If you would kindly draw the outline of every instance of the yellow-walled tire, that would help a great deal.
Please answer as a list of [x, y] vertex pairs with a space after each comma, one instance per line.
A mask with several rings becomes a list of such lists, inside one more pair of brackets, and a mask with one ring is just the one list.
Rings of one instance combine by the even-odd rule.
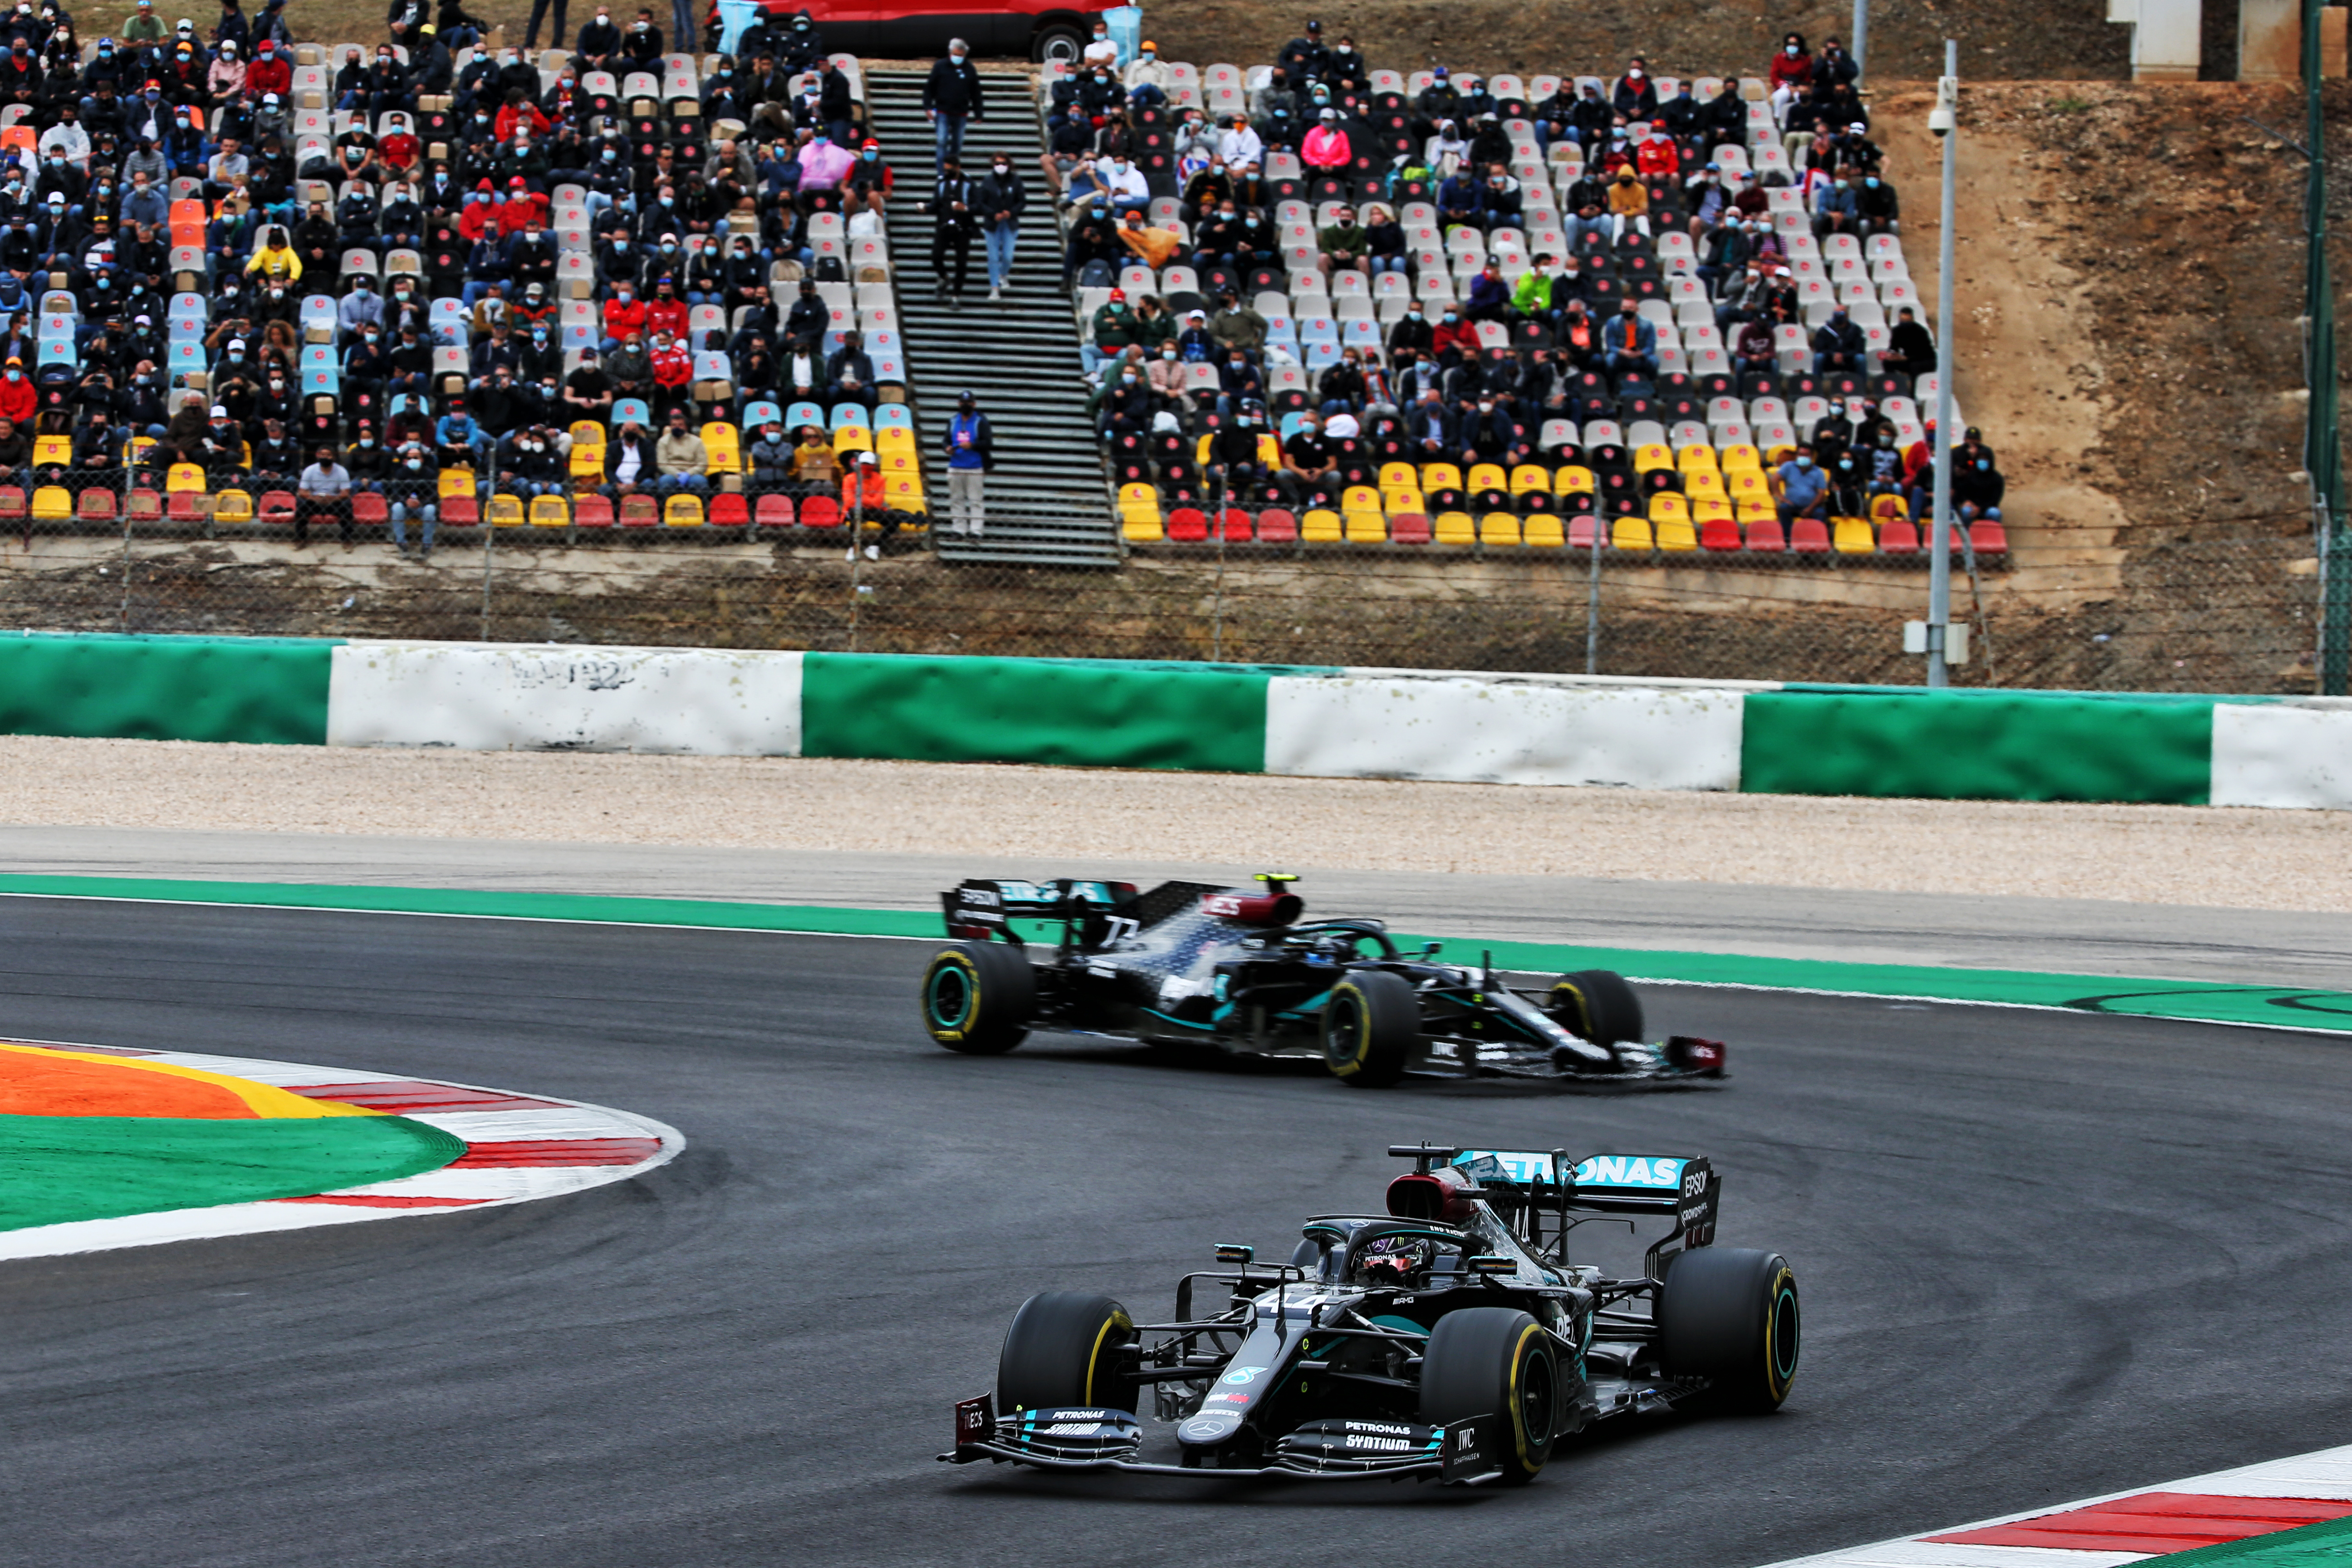
[[1439, 1318], [1425, 1349], [1420, 1385], [1421, 1420], [1434, 1426], [1473, 1417], [1489, 1422], [1488, 1439], [1506, 1484], [1523, 1484], [1535, 1479], [1549, 1458], [1560, 1425], [1561, 1367], [1553, 1340], [1528, 1314], [1509, 1307], [1462, 1308]]
[[936, 1044], [965, 1054], [1001, 1054], [1021, 1044], [1035, 1005], [1035, 977], [1022, 950], [1003, 942], [958, 942], [937, 951], [926, 970], [919, 998], [925, 1026]]
[[1392, 1086], [1402, 1078], [1418, 1038], [1421, 1006], [1411, 984], [1401, 977], [1381, 970], [1354, 971], [1334, 985], [1321, 1014], [1322, 1044], [1327, 1066], [1333, 1075], [1353, 1087], [1374, 1088]]
[[1797, 1372], [1801, 1320], [1794, 1274], [1782, 1256], [1763, 1250], [1706, 1247], [1674, 1253], [1665, 1267], [1657, 1311], [1660, 1361], [1668, 1377], [1705, 1377], [1711, 1383], [1708, 1402], [1722, 1409], [1758, 1414], [1776, 1410], [1787, 1397]]

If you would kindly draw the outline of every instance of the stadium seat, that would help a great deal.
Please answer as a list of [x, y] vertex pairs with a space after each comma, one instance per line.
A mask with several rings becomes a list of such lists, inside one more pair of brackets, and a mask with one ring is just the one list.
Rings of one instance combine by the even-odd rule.
[[1832, 520], [1833, 549], [1839, 554], [1870, 554], [1875, 552], [1875, 542], [1870, 522], [1863, 518], [1840, 517]]
[[1468, 513], [1456, 510], [1440, 512], [1433, 521], [1433, 539], [1436, 544], [1449, 547], [1468, 548], [1475, 542], [1475, 521]]
[[1691, 552], [1698, 548], [1697, 537], [1692, 523], [1685, 518], [1667, 518], [1655, 522], [1655, 547], [1662, 552]]
[[658, 526], [660, 520], [658, 504], [652, 495], [634, 494], [622, 499], [617, 514], [617, 525], [624, 528], [646, 528]]
[[1257, 521], [1257, 541], [1262, 543], [1280, 544], [1297, 542], [1299, 531], [1297, 518], [1286, 509], [1275, 508], [1261, 512]]
[[1698, 526], [1699, 547], [1707, 552], [1737, 552], [1742, 548], [1742, 537], [1738, 523], [1727, 519], [1702, 521]]
[[1624, 516], [1613, 520], [1611, 535], [1611, 545], [1614, 550], [1649, 552], [1654, 548], [1653, 527], [1647, 519], [1635, 516]]
[[2004, 523], [1997, 521], [1980, 520], [1968, 525], [1969, 541], [1974, 552], [1979, 557], [2006, 554], [2008, 550]]
[[805, 528], [835, 529], [843, 525], [839, 502], [832, 497], [814, 496], [804, 499], [798, 506], [798, 523]]
[[1581, 514], [1570, 518], [1567, 536], [1569, 548], [1591, 551], [1596, 548], [1599, 537], [1599, 523], [1591, 514]]
[[1675, 466], [1672, 451], [1663, 444], [1647, 444], [1636, 447], [1633, 455], [1634, 472], [1639, 475], [1654, 471], [1673, 471]]
[[[156, 490], [142, 486], [131, 491], [128, 505], [128, 515], [134, 521], [149, 521], [161, 520], [163, 513], [163, 498]], [[17, 515], [21, 515], [23, 510], [22, 491], [17, 491]], [[5, 515], [5, 510], [0, 510], [0, 515]]]
[[1595, 477], [1591, 469], [1580, 465], [1567, 465], [1556, 470], [1553, 487], [1553, 493], [1559, 496], [1589, 495], [1595, 493], [1596, 485]]
[[1531, 463], [1520, 465], [1511, 470], [1509, 477], [1509, 487], [1511, 494], [1516, 497], [1535, 493], [1549, 493], [1552, 488], [1553, 481], [1550, 471], [1539, 465]]
[[1338, 543], [1343, 540], [1343, 525], [1339, 514], [1327, 509], [1308, 510], [1300, 520], [1299, 536], [1302, 542], [1307, 543]]
[[1795, 553], [1825, 554], [1832, 551], [1832, 543], [1827, 525], [1820, 520], [1799, 518], [1790, 521], [1789, 532], [1789, 549]]
[[437, 497], [446, 500], [457, 496], [473, 496], [478, 489], [477, 476], [469, 467], [454, 466], [440, 470], [437, 480]]
[[1166, 537], [1172, 542], [1185, 543], [1205, 542], [1209, 537], [1210, 528], [1208, 516], [1196, 507], [1179, 507], [1169, 514], [1166, 522]]
[[1236, 507], [1227, 507], [1220, 513], [1216, 526], [1223, 542], [1227, 543], [1246, 543], [1252, 542], [1254, 531], [1253, 521], [1247, 511]]
[[182, 463], [173, 465], [166, 473], [166, 492], [203, 493], [208, 488], [204, 470], [198, 465]]
[[1524, 530], [1524, 542], [1530, 548], [1560, 548], [1564, 542], [1562, 521], [1559, 515], [1552, 513], [1539, 513], [1527, 518]]
[[680, 492], [669, 496], [663, 509], [663, 524], [670, 528], [702, 527], [707, 521], [702, 498], [690, 492]]
[[1432, 521], [1425, 512], [1414, 510], [1403, 512], [1392, 512], [1389, 517], [1390, 538], [1394, 544], [1424, 545], [1433, 542], [1433, 533]]
[[254, 521], [256, 513], [253, 496], [242, 489], [231, 488], [220, 491], [215, 498], [213, 515], [216, 523], [248, 523]]
[[779, 494], [759, 496], [753, 510], [753, 522], [756, 527], [789, 527], [796, 524], [793, 498]]
[[263, 492], [256, 504], [256, 515], [258, 521], [267, 525], [291, 524], [297, 514], [296, 496], [290, 491], [277, 489]]
[[32, 497], [31, 516], [35, 521], [63, 521], [72, 518], [74, 507], [71, 492], [62, 486], [48, 485], [37, 488]]
[[508, 493], [496, 493], [489, 497], [484, 513], [485, 521], [493, 528], [524, 526], [527, 519], [521, 499]]
[[35, 437], [31, 459], [36, 467], [69, 467], [72, 462], [72, 437], [65, 435], [46, 435]]
[[1906, 518], [1889, 517], [1879, 525], [1879, 553], [1892, 555], [1915, 555], [1920, 552], [1920, 539], [1916, 527]]
[[116, 492], [110, 488], [93, 486], [83, 490], [78, 500], [76, 512], [79, 519], [87, 521], [110, 521], [118, 516]]
[[614, 525], [614, 506], [609, 499], [598, 494], [588, 493], [577, 496], [572, 504], [572, 521], [575, 528], [591, 529], [606, 529]]
[[350, 503], [354, 523], [362, 526], [375, 526], [386, 524], [389, 517], [388, 503], [385, 497], [377, 491], [357, 490], [351, 495]]
[[437, 500], [439, 521], [444, 527], [473, 527], [480, 521], [480, 505], [478, 496], [470, 490], [457, 494], [440, 496]]
[[530, 525], [536, 528], [568, 528], [571, 524], [571, 511], [563, 499], [554, 495], [541, 495], [531, 500], [527, 511]]
[[711, 497], [709, 504], [707, 521], [711, 527], [746, 528], [751, 520], [750, 503], [743, 495], [734, 492], [721, 492]]
[[1517, 514], [1506, 511], [1490, 511], [1479, 520], [1479, 541], [1482, 545], [1489, 547], [1517, 547], [1521, 542], [1521, 523]]
[[1376, 544], [1387, 542], [1388, 533], [1385, 514], [1377, 507], [1366, 509], [1349, 509], [1343, 510], [1343, 524], [1346, 540], [1352, 544]]
[[1430, 463], [1423, 466], [1420, 474], [1421, 489], [1425, 492], [1440, 490], [1459, 491], [1463, 487], [1462, 472], [1457, 466], [1451, 463]]

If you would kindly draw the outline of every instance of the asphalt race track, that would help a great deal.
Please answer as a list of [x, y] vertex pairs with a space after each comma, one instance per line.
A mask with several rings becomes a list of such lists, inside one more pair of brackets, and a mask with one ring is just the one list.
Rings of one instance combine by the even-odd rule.
[[[10, 1563], [666, 1565], [1018, 1562], [1544, 1563], [1731, 1568], [2343, 1442], [2352, 1407], [2351, 1041], [2139, 1020], [1694, 990], [1650, 990], [1652, 1026], [1728, 1038], [1736, 1079], [1722, 1090], [1601, 1098], [1423, 1088], [1351, 1092], [1317, 1073], [1246, 1071], [1058, 1039], [985, 1060], [942, 1053], [917, 1031], [911, 989], [924, 944], [623, 928], [11, 899], [0, 901], [0, 1032], [28, 1037], [228, 1051], [536, 1089], [651, 1114], [687, 1132], [686, 1155], [646, 1180], [520, 1208], [0, 1266], [8, 1357], [0, 1503]], [[1231, 1239], [1281, 1256], [1307, 1213], [1379, 1208], [1389, 1142], [1436, 1140], [1712, 1156], [1726, 1183], [1721, 1242], [1785, 1250], [1806, 1292], [1804, 1358], [1794, 1397], [1777, 1417], [1604, 1426], [1522, 1492], [1058, 1476], [939, 1465], [953, 1399], [987, 1389], [1008, 1314], [1034, 1289], [1104, 1287], [1143, 1314], [1170, 1311], [1173, 1279]]]

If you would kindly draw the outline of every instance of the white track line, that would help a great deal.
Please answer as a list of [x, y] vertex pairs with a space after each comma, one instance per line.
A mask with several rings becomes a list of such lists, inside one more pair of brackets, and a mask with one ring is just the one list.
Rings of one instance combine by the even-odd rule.
[[[0, 1260], [60, 1256], [164, 1243], [466, 1211], [558, 1196], [640, 1175], [674, 1159], [686, 1143], [678, 1131], [655, 1120], [589, 1103], [398, 1075], [206, 1054], [94, 1047], [61, 1042], [8, 1041], [72, 1050], [96, 1049], [286, 1087], [408, 1083], [530, 1102], [519, 1109], [472, 1108], [399, 1113], [463, 1138], [470, 1147], [458, 1164], [401, 1179], [334, 1191], [320, 1197], [405, 1200], [409, 1206], [281, 1199], [223, 1205], [0, 1231]], [[565, 1158], [606, 1159], [625, 1154], [621, 1163], [562, 1163]], [[519, 1153], [535, 1163], [511, 1167], [494, 1163]], [[535, 1142], [554, 1146], [541, 1152], [500, 1148]], [[608, 1150], [564, 1146], [618, 1140]]]
[[2046, 1505], [2013, 1514], [1939, 1528], [1911, 1536], [1771, 1564], [1769, 1568], [2105, 1568], [2141, 1562], [2167, 1554], [1938, 1542], [1926, 1539], [2027, 1521], [2159, 1491], [2249, 1498], [2290, 1498], [2352, 1500], [2352, 1445], [2182, 1479], [2157, 1482], [2104, 1495]]

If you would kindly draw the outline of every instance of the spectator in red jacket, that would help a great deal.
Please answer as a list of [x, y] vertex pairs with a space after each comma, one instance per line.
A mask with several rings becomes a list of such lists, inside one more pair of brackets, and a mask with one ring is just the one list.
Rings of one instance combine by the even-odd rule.
[[1455, 303], [1447, 302], [1444, 308], [1441, 321], [1433, 331], [1433, 354], [1442, 362], [1450, 365], [1465, 355], [1475, 357], [1478, 352], [1478, 340], [1475, 323], [1466, 320]]
[[646, 303], [646, 326], [649, 332], [667, 336], [683, 342], [686, 338], [688, 321], [688, 308], [685, 300], [677, 295], [674, 280], [665, 275], [654, 282], [654, 298]]
[[467, 197], [458, 218], [457, 226], [459, 235], [470, 244], [478, 241], [496, 225], [499, 208], [495, 187], [489, 180], [484, 178]]
[[685, 342], [664, 332], [656, 332], [650, 356], [656, 390], [656, 398], [661, 411], [682, 407], [689, 401], [688, 391], [692, 376], [692, 353]]
[[512, 142], [518, 125], [526, 130], [534, 140], [548, 134], [551, 126], [545, 114], [526, 98], [520, 88], [509, 89], [505, 103], [498, 112], [494, 124], [497, 142], [503, 143]]
[[258, 102], [266, 93], [278, 93], [282, 100], [291, 91], [291, 66], [273, 40], [265, 37], [257, 47], [255, 58], [247, 69], [243, 95], [249, 102]]
[[11, 420], [20, 428], [30, 429], [37, 404], [36, 388], [25, 371], [23, 359], [12, 355], [5, 362], [5, 374], [0, 374], [0, 416]]
[[1813, 72], [1813, 60], [1801, 34], [1792, 32], [1785, 36], [1780, 50], [1772, 57], [1769, 72], [1769, 87], [1775, 90], [1786, 84], [1792, 91], [1799, 86], [1811, 83]]
[[635, 298], [633, 287], [625, 282], [616, 285], [612, 297], [605, 301], [603, 312], [604, 353], [608, 353], [635, 334], [641, 341], [647, 326], [648, 311], [646, 302]]
[[510, 237], [535, 224], [545, 228], [550, 223], [550, 201], [546, 195], [530, 190], [526, 180], [521, 175], [510, 179], [507, 199], [499, 210], [498, 222], [502, 234]]

